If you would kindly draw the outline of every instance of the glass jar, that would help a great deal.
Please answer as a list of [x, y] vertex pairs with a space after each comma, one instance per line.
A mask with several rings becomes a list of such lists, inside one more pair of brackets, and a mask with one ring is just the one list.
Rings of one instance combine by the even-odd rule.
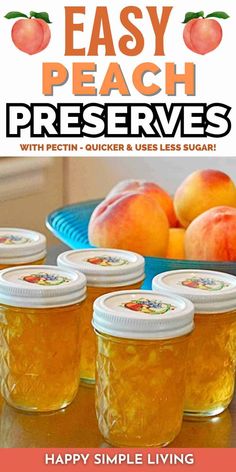
[[86, 280], [85, 275], [51, 266], [26, 266], [8, 269], [0, 271], [0, 344], [1, 356], [0, 361], [1, 393], [8, 404], [20, 410], [36, 412], [54, 411], [65, 407], [72, 402], [77, 392], [79, 383], [80, 325], [81, 305], [86, 295]]
[[88, 384], [95, 384], [95, 379], [96, 340], [94, 331], [91, 324], [93, 312], [93, 304], [96, 298], [110, 292], [123, 290], [140, 289], [145, 276], [144, 271], [144, 258], [138, 254], [127, 251], [108, 249], [90, 249], [88, 250], [78, 250], [68, 251], [60, 255], [57, 260], [58, 266], [79, 271], [85, 274], [87, 281], [87, 298], [82, 309], [82, 336], [81, 359], [81, 382]]
[[0, 228], [0, 270], [11, 267], [22, 265], [40, 265], [44, 263], [46, 255], [46, 239], [44, 235], [37, 232], [23, 229], [13, 228]]
[[98, 347], [96, 367], [96, 410], [100, 432], [107, 442], [115, 446], [137, 446], [144, 447], [163, 446], [169, 443], [176, 437], [180, 430], [182, 422], [185, 384], [185, 364], [190, 334], [193, 328], [193, 304], [184, 298], [142, 290], [122, 291], [105, 295], [97, 299], [94, 304], [93, 325], [96, 331]]
[[152, 290], [160, 290], [184, 296], [193, 302], [195, 306], [195, 329], [190, 341], [190, 345], [187, 366], [187, 377], [185, 403], [185, 414], [193, 416], [214, 416], [225, 410], [232, 400], [235, 384], [236, 360], [236, 277], [231, 275], [213, 271], [189, 270], [164, 272], [153, 279]]

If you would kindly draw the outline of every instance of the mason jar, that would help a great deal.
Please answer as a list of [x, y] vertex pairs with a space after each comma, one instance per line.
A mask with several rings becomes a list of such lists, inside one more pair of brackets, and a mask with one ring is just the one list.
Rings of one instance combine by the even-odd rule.
[[38, 265], [44, 263], [46, 256], [46, 239], [44, 235], [34, 231], [16, 228], [0, 228], [0, 270], [10, 267], [21, 265]]
[[71, 403], [77, 393], [80, 375], [79, 371], [80, 339], [80, 323], [82, 304], [86, 296], [86, 280], [85, 275], [52, 266], [21, 266], [17, 268], [5, 269], [0, 272], [0, 345], [1, 355], [0, 362], [1, 394], [9, 405], [21, 410], [35, 412], [41, 412], [58, 410], [65, 407]]
[[76, 250], [68, 251], [59, 255], [57, 262], [58, 266], [79, 271], [85, 274], [87, 281], [87, 298], [82, 309], [82, 339], [81, 362], [81, 381], [87, 384], [95, 384], [95, 379], [96, 341], [94, 331], [91, 324], [93, 312], [93, 304], [96, 298], [107, 293], [120, 290], [140, 289], [145, 276], [144, 271], [144, 259], [142, 256], [132, 252], [112, 249], [89, 249], [87, 250]]
[[97, 299], [94, 304], [93, 325], [96, 333], [98, 348], [96, 366], [96, 412], [100, 431], [106, 441], [114, 446], [154, 447], [167, 445], [176, 437], [181, 428], [184, 402], [186, 360], [189, 340], [193, 326], [194, 307], [191, 302], [183, 298], [162, 293], [143, 290], [132, 290], [107, 294]]
[[235, 385], [236, 359], [236, 277], [220, 272], [196, 270], [178, 270], [162, 273], [155, 277], [152, 284], [153, 290], [164, 290], [168, 293], [184, 296], [193, 302], [195, 307], [195, 329], [190, 341], [187, 368], [187, 376], [185, 402], [185, 414], [193, 416], [213, 416], [219, 414], [227, 408], [233, 397]]

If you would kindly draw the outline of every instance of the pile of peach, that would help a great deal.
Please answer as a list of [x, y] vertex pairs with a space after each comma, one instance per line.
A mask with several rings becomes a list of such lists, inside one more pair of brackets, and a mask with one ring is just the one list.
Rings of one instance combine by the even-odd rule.
[[236, 188], [230, 177], [221, 171], [213, 170], [201, 170], [195, 172], [185, 179], [176, 192], [173, 199], [167, 192], [155, 183], [147, 182], [143, 180], [126, 180], [118, 183], [97, 207], [92, 214], [89, 226], [89, 240], [93, 246], [124, 249], [137, 252], [145, 256], [162, 257], [180, 259], [219, 261], [236, 261]]

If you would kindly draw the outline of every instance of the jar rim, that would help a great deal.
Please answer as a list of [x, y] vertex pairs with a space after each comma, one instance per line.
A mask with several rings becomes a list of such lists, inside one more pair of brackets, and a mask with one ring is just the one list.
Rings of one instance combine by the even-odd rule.
[[155, 276], [152, 281], [152, 290], [162, 290], [167, 293], [171, 293], [185, 297], [193, 303], [195, 308], [195, 312], [199, 314], [213, 314], [230, 312], [236, 310], [236, 276], [227, 273], [209, 270], [204, 270], [198, 269], [196, 270], [188, 269], [181, 270], [167, 271]]
[[65, 268], [79, 271], [85, 274], [89, 286], [94, 287], [115, 287], [131, 285], [143, 281], [145, 277], [145, 262], [144, 257], [139, 254], [130, 251], [108, 248], [92, 248], [88, 249], [69, 250], [63, 253], [58, 256], [57, 263], [59, 267], [65, 267]]
[[103, 295], [95, 300], [94, 305], [93, 320], [92, 322], [94, 329], [102, 333], [121, 338], [134, 339], [150, 339], [155, 340], [181, 336], [192, 331], [194, 326], [193, 320], [194, 314], [194, 308], [192, 303], [188, 300], [178, 296], [170, 295], [160, 291], [156, 292], [149, 290], [124, 290]]
[[15, 307], [44, 308], [56, 307], [72, 305], [83, 301], [86, 297], [86, 278], [83, 274], [65, 269], [61, 269], [56, 266], [40, 265], [28, 265], [4, 269], [0, 273], [0, 299], [2, 304]]
[[97, 336], [99, 336], [107, 338], [113, 338], [111, 339], [115, 341], [114, 342], [120, 343], [128, 341], [132, 342], [133, 340], [135, 343], [140, 342], [142, 343], [146, 341], [154, 343], [158, 341], [171, 341], [176, 342], [182, 338], [183, 337], [189, 337], [194, 329], [193, 325], [193, 329], [185, 334], [183, 334], [179, 336], [154, 339], [156, 338], [151, 339], [141, 338], [126, 338], [124, 337], [120, 338], [116, 336], [113, 335], [100, 332], [94, 328], [94, 331]]
[[43, 259], [46, 255], [46, 237], [42, 234], [38, 232], [26, 229], [16, 228], [0, 227], [0, 250], [1, 254], [0, 259], [0, 264], [6, 265], [11, 264], [11, 265], [16, 264], [26, 263], [30, 264], [32, 262]]

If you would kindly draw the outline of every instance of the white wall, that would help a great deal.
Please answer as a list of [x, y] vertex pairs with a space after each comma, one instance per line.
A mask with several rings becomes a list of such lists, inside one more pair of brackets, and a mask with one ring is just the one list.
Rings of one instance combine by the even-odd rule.
[[0, 159], [0, 227], [21, 227], [41, 231], [47, 236], [49, 245], [55, 243], [55, 239], [45, 226], [45, 219], [49, 212], [63, 205], [63, 168], [64, 160], [60, 158], [27, 158], [15, 157], [9, 158], [4, 157]]
[[212, 168], [221, 170], [229, 174], [236, 184], [236, 158], [214, 158], [210, 157], [190, 158], [177, 158], [130, 158], [66, 158], [65, 164], [66, 192], [66, 202], [71, 203], [105, 196], [114, 184], [122, 179], [131, 178], [141, 178], [153, 181], [162, 186], [172, 194], [174, 193], [177, 187], [186, 176], [195, 170], [202, 168]]

